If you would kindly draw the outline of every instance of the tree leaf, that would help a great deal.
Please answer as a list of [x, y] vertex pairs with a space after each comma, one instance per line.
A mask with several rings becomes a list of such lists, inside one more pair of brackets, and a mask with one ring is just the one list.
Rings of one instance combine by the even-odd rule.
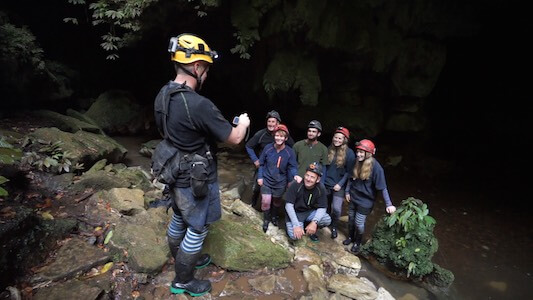
[[112, 237], [113, 235], [113, 230], [110, 230], [106, 236], [104, 240], [104, 244], [108, 244], [108, 243]]

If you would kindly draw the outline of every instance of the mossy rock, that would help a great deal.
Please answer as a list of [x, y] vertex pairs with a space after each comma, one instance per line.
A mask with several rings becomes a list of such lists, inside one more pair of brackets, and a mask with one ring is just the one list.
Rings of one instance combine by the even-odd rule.
[[253, 271], [267, 267], [275, 269], [284, 268], [288, 266], [292, 259], [292, 254], [279, 245], [272, 243], [269, 237], [252, 225], [245, 222], [243, 218], [231, 215], [224, 215], [223, 219], [211, 225], [205, 242], [203, 251], [210, 254], [214, 263], [219, 266], [225, 269], [237, 271]]

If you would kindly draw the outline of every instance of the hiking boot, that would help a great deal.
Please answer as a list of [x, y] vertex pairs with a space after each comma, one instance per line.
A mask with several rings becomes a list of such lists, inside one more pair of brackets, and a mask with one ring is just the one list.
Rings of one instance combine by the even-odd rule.
[[312, 234], [310, 235], [309, 236], [310, 240], [313, 242], [319, 242], [319, 238], [316, 234]]

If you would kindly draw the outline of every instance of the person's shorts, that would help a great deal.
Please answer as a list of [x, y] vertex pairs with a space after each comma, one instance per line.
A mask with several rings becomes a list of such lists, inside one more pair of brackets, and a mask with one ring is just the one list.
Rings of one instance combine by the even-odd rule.
[[278, 197], [276, 198], [282, 197], [285, 191], [285, 188], [272, 188], [266, 186], [266, 185], [262, 185], [264, 186], [261, 186], [261, 194], [269, 194], [273, 196], [271, 197]]

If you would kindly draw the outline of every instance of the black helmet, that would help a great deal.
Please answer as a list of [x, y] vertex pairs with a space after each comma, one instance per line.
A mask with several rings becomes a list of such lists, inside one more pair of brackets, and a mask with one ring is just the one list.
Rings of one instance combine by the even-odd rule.
[[310, 171], [316, 174], [321, 177], [323, 175], [322, 172], [322, 168], [320, 163], [314, 162], [313, 162], [306, 168], [306, 172], [309, 171]]
[[280, 123], [282, 122], [281, 119], [280, 115], [277, 111], [273, 110], [269, 112], [268, 111], [266, 118], [266, 119], [273, 118], [277, 119]]
[[308, 128], [315, 128], [319, 130], [320, 132], [322, 131], [322, 127], [320, 122], [317, 120], [313, 120], [311, 121], [310, 121], [307, 127]]

